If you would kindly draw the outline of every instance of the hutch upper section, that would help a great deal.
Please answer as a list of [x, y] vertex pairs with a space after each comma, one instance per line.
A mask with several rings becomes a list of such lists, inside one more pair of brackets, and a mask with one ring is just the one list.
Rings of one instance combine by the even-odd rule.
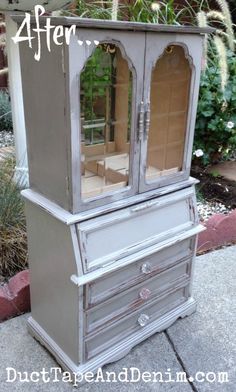
[[[64, 26], [67, 31], [56, 43], [51, 41], [51, 52], [47, 46], [46, 34], [41, 34], [41, 61], [36, 61], [34, 56], [38, 43], [37, 39], [32, 39], [32, 48], [25, 42], [20, 43], [20, 48], [28, 147], [30, 188], [38, 192], [68, 211], [75, 213], [96, 207], [105, 206], [115, 201], [149, 191], [158, 190], [171, 184], [176, 184], [189, 178], [201, 67], [203, 35], [211, 30], [205, 29], [120, 22], [98, 21], [75, 18], [52, 18], [52, 25]], [[20, 24], [23, 19], [22, 15], [13, 17]], [[45, 25], [46, 17], [41, 17], [40, 24]], [[69, 41], [67, 35], [71, 32]]]

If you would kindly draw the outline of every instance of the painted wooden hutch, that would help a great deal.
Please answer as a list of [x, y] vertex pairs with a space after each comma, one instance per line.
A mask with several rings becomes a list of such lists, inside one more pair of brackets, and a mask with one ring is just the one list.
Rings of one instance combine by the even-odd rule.
[[[202, 229], [197, 216], [194, 179], [190, 177], [192, 150], [201, 66], [203, 39], [210, 29], [80, 19], [64, 18], [53, 18], [53, 25], [76, 26], [76, 34], [71, 36], [69, 46], [62, 39], [62, 45], [51, 44], [51, 53], [47, 50], [45, 38], [41, 40], [42, 50], [41, 61], [35, 61], [33, 54], [37, 40], [32, 40], [32, 48], [21, 42], [20, 47], [29, 165], [30, 188], [22, 192], [26, 202], [30, 265], [32, 314], [28, 322], [31, 333], [51, 351], [63, 368], [75, 372], [97, 371], [98, 367], [121, 358], [135, 345], [151, 335], [168, 327], [177, 319], [191, 314], [195, 309], [195, 302], [192, 296], [192, 277], [197, 235]], [[23, 18], [17, 15], [15, 19], [20, 24]]]

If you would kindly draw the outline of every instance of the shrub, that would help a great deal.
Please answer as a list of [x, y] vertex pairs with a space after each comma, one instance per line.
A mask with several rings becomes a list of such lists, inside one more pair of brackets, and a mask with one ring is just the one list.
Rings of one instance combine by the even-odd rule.
[[202, 76], [201, 83], [197, 117], [195, 137], [194, 146], [195, 150], [199, 149], [203, 150], [204, 154], [199, 161], [205, 165], [215, 161], [223, 157], [227, 157], [236, 147], [236, 55], [229, 51], [227, 57], [229, 76], [228, 83], [223, 93], [221, 86], [221, 72], [218, 63], [217, 56], [212, 56], [214, 57]]
[[112, 0], [104, 1], [94, 1], [78, 0], [75, 9], [68, 14], [75, 14], [81, 17], [85, 17], [99, 19], [127, 20], [132, 21], [149, 23], [172, 24], [180, 24], [187, 17], [191, 18], [192, 14], [192, 7], [180, 7], [176, 5], [174, 0], [159, 1], [147, 0], [123, 1]]
[[26, 226], [24, 212], [24, 206], [19, 187], [13, 179], [15, 162], [12, 156], [8, 156], [2, 161], [0, 161], [0, 276], [6, 278], [11, 276], [27, 267], [27, 245]]
[[13, 127], [12, 121], [11, 106], [8, 92], [0, 91], [0, 131], [12, 131]]

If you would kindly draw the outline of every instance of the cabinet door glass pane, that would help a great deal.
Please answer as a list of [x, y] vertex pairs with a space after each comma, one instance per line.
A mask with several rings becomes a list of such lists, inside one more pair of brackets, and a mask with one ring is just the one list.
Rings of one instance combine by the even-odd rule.
[[81, 109], [81, 178], [82, 198], [84, 199], [93, 197], [127, 187], [129, 183], [130, 153], [131, 116], [132, 94], [132, 73], [129, 68], [127, 60], [123, 58], [122, 54], [119, 48], [113, 44], [105, 43], [98, 45], [92, 55], [88, 60], [81, 74], [80, 85], [81, 97], [80, 95]]
[[189, 62], [182, 47], [177, 45], [168, 46], [160, 59], [158, 60], [152, 73], [150, 97], [150, 107], [151, 111], [150, 118], [150, 126], [148, 140], [148, 152], [147, 157], [146, 180], [151, 181], [158, 179], [162, 176], [171, 175], [182, 170], [184, 155], [184, 150], [186, 134], [191, 76], [191, 70]]

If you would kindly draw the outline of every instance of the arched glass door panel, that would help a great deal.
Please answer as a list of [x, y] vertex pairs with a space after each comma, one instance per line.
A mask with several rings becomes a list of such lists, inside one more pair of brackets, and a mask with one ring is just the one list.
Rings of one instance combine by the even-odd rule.
[[146, 176], [145, 174], [146, 183], [158, 180], [163, 177], [175, 174], [182, 171], [183, 165], [185, 144], [187, 132], [188, 117], [189, 99], [191, 80], [191, 68], [182, 46], [178, 45], [169, 45], [166, 49], [163, 55], [158, 60], [152, 72], [150, 94], [150, 126], [148, 134], [147, 153]]
[[108, 43], [103, 43], [98, 45], [87, 62], [81, 74], [80, 80], [80, 84], [81, 138], [81, 189], [82, 199], [93, 198], [108, 193], [117, 191], [125, 188], [129, 185], [130, 171], [130, 146], [133, 80], [133, 76], [127, 60], [123, 57], [120, 48], [114, 44]]

